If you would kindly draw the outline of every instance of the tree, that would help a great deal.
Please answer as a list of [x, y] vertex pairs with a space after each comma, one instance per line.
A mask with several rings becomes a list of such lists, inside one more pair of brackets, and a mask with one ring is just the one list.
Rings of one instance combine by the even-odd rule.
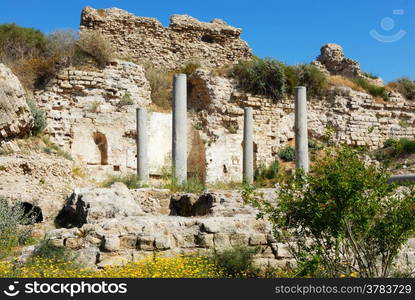
[[277, 192], [278, 198], [277, 204], [265, 200], [250, 187], [245, 189], [243, 195], [247, 202], [259, 208], [261, 217], [265, 217], [272, 223], [276, 238], [287, 243], [300, 269], [299, 275], [326, 276], [333, 277], [355, 273], [362, 277], [386, 277], [390, 275], [394, 261], [401, 247], [415, 230], [415, 189], [413, 184], [405, 187], [387, 183], [390, 174], [383, 169], [361, 160], [358, 150], [343, 146], [335, 150], [327, 150], [326, 155], [315, 164], [308, 175], [298, 171], [283, 182]]

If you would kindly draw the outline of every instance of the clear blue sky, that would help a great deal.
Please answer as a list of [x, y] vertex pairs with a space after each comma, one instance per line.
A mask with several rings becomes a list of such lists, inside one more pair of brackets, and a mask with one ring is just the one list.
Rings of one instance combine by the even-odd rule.
[[[22, 26], [37, 28], [47, 33], [57, 29], [69, 28], [78, 29], [81, 9], [87, 5], [97, 8], [119, 7], [140, 16], [155, 17], [167, 26], [169, 22], [169, 16], [173, 14], [188, 14], [203, 21], [209, 21], [214, 18], [222, 18], [231, 25], [243, 28], [242, 38], [247, 41], [257, 56], [264, 57], [273, 57], [290, 64], [309, 62], [317, 56], [322, 45], [329, 42], [337, 43], [343, 46], [346, 56], [359, 61], [363, 70], [372, 72], [388, 81], [401, 76], [409, 76], [415, 79], [415, 0], [279, 0], [255, 1], [215, 0], [211, 1], [157, 0], [146, 1], [134, 0], [21, 0], [2, 0], [0, 4], [0, 23], [14, 22]], [[400, 30], [406, 31], [405, 35], [395, 42], [386, 43], [376, 40], [368, 33], [372, 30], [388, 38], [398, 39]]]

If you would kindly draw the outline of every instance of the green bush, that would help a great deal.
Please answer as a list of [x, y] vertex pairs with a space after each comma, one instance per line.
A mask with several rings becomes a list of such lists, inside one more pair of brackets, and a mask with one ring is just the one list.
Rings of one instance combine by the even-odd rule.
[[278, 204], [268, 202], [251, 187], [247, 187], [243, 193], [244, 200], [256, 207], [261, 211], [260, 216], [266, 217], [273, 225], [275, 238], [287, 243], [298, 265], [303, 271], [302, 275], [335, 277], [356, 275], [362, 277], [388, 277], [391, 273], [392, 267], [400, 249], [415, 232], [415, 186], [411, 184], [402, 189], [395, 184], [388, 184], [390, 174], [383, 169], [363, 161], [356, 150], [345, 146], [335, 150], [327, 150], [325, 156], [312, 166], [309, 174], [304, 174], [300, 169], [293, 176], [288, 176], [277, 193]]
[[28, 28], [22, 27], [13, 23], [11, 24], [4, 24], [0, 25], [0, 57], [1, 61], [6, 62], [14, 61], [20, 59], [27, 57], [32, 57], [42, 55], [45, 51], [47, 40], [43, 33], [40, 31], [32, 28]]
[[409, 154], [411, 154], [415, 153], [415, 140], [405, 139], [407, 138], [402, 138], [393, 144], [393, 156], [397, 157]]
[[328, 81], [326, 75], [320, 71], [317, 67], [310, 64], [305, 64], [294, 67], [297, 75], [297, 85], [301, 86], [305, 86], [307, 89], [307, 93], [309, 97], [315, 97], [324, 96], [325, 93], [328, 87]]
[[384, 100], [387, 101], [389, 98], [388, 93], [385, 87], [375, 85], [369, 82], [368, 80], [361, 77], [357, 77], [355, 78], [351, 78], [352, 83], [353, 82], [362, 88], [367, 92], [374, 97], [380, 97]]
[[[21, 205], [18, 205], [11, 207], [8, 205], [8, 201], [4, 198], [0, 196], [0, 258], [3, 258], [9, 255], [14, 248], [21, 245], [25, 245], [29, 241], [32, 227], [31, 226], [34, 222], [34, 217], [29, 217], [25, 214], [24, 209]], [[26, 224], [25, 226], [21, 226], [21, 224]]]
[[254, 175], [255, 184], [258, 186], [266, 186], [271, 185], [275, 182], [278, 177], [279, 171], [279, 162], [276, 160], [267, 166], [263, 163], [260, 164], [256, 169]]
[[248, 93], [269, 97], [275, 101], [277, 101], [283, 97], [285, 90], [285, 78], [283, 69], [281, 63], [271, 58], [262, 59], [255, 57], [250, 60], [244, 60], [233, 66], [229, 75], [237, 80], [239, 88]]
[[27, 102], [34, 120], [34, 123], [32, 129], [32, 134], [35, 135], [39, 135], [45, 129], [47, 125], [44, 112], [39, 109], [34, 101], [29, 100], [28, 102]]
[[286, 146], [278, 152], [278, 156], [284, 161], [288, 162], [289, 161], [293, 161], [295, 158], [295, 150], [294, 148], [290, 146]]
[[258, 248], [251, 248], [244, 246], [236, 246], [236, 247], [228, 249], [221, 251], [215, 251], [211, 258], [212, 262], [218, 267], [223, 270], [226, 276], [233, 277], [250, 277], [254, 274], [254, 270], [252, 266], [253, 260], [253, 256], [258, 252]]
[[106, 180], [104, 180], [101, 184], [102, 187], [109, 187], [113, 184], [117, 182], [119, 182], [123, 183], [130, 189], [138, 189], [146, 186], [142, 184], [142, 183], [138, 176], [136, 174], [130, 173], [132, 174], [114, 175], [109, 175]]
[[285, 93], [292, 96], [295, 94], [295, 89], [298, 85], [298, 76], [297, 67], [295, 66], [291, 66], [283, 64], [281, 64], [284, 73], [285, 79]]
[[385, 140], [383, 145], [384, 147], [385, 148], [394, 146], [398, 141], [394, 139], [390, 138], [389, 138]]
[[415, 100], [415, 81], [411, 80], [410, 78], [404, 77], [396, 80], [388, 84], [391, 88], [402, 94], [406, 99], [411, 100]]

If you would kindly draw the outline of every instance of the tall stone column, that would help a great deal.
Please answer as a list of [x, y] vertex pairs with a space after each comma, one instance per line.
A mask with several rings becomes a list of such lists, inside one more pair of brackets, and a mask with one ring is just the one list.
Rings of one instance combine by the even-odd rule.
[[147, 108], [136, 108], [137, 134], [137, 173], [139, 180], [144, 183], [148, 183], [149, 178], [148, 163], [148, 143], [147, 120]]
[[173, 87], [173, 122], [172, 145], [172, 153], [173, 175], [178, 182], [183, 184], [187, 179], [187, 82], [185, 74], [178, 74], [174, 76]]
[[307, 120], [307, 108], [306, 91], [306, 87], [300, 86], [295, 88], [295, 144], [296, 164], [296, 168], [302, 168], [306, 174], [309, 169], [308, 141]]
[[254, 175], [254, 167], [253, 162], [254, 158], [253, 151], [253, 111], [252, 107], [244, 107], [244, 125], [243, 148], [243, 178], [244, 182], [251, 184], [253, 183]]

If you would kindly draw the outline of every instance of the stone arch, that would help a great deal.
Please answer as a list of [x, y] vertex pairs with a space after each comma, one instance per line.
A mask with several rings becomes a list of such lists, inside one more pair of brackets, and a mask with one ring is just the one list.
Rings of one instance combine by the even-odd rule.
[[100, 152], [100, 161], [101, 165], [108, 165], [108, 144], [106, 136], [102, 133], [97, 131], [93, 134], [93, 138], [96, 145], [97, 145]]

